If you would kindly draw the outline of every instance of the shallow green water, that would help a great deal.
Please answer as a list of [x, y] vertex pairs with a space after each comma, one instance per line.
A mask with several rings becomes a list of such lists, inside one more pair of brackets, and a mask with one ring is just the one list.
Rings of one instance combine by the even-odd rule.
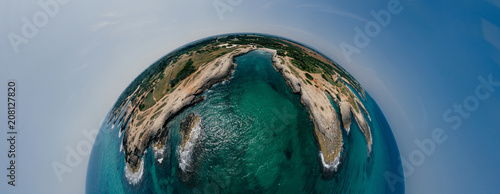
[[[136, 185], [129, 184], [124, 175], [123, 152], [119, 152], [120, 142], [117, 130], [104, 123], [93, 149], [87, 177], [87, 193], [113, 192], [120, 193], [153, 192], [162, 193], [245, 193], [253, 192], [280, 193], [389, 193], [383, 174], [389, 170], [397, 172], [399, 153], [390, 129], [380, 110], [372, 101], [370, 97], [364, 103], [372, 118], [371, 126], [374, 144], [372, 154], [367, 158], [366, 141], [354, 121], [349, 136], [344, 132], [344, 150], [342, 162], [337, 173], [328, 180], [322, 179], [321, 164], [318, 158], [319, 151], [315, 143], [313, 127], [306, 110], [300, 103], [299, 96], [293, 93], [280, 74], [275, 71], [271, 64], [271, 53], [257, 50], [236, 58], [237, 68], [231, 79], [215, 86], [205, 93], [206, 100], [184, 111], [169, 123], [170, 131], [164, 160], [160, 163], [155, 159], [150, 148], [145, 156], [144, 173], [140, 182]], [[179, 167], [179, 144], [180, 140], [179, 127], [181, 120], [192, 112], [200, 116], [202, 128], [199, 141], [193, 153], [190, 168], [191, 172], [184, 172]], [[402, 184], [394, 192], [399, 193], [403, 192], [404, 188]]]

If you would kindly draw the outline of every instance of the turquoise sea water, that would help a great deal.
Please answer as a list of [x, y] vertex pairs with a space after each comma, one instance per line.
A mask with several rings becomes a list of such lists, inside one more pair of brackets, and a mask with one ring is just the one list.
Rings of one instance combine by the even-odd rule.
[[[139, 184], [130, 185], [124, 175], [124, 154], [120, 150], [121, 139], [118, 134], [119, 127], [104, 123], [96, 140], [89, 163], [87, 179], [87, 193], [264, 193], [386, 193], [391, 192], [383, 176], [386, 171], [397, 172], [397, 168], [400, 164], [398, 150], [391, 130], [379, 108], [368, 95], [364, 103], [371, 117], [370, 125], [373, 137], [372, 153], [367, 157], [367, 142], [354, 121], [349, 136], [344, 132], [344, 147], [343, 158], [337, 172], [327, 180], [322, 177], [319, 151], [315, 142], [313, 125], [306, 110], [300, 103], [299, 95], [293, 93], [279, 73], [274, 70], [271, 64], [271, 54], [263, 51], [257, 50], [236, 58], [237, 68], [230, 81], [218, 84], [205, 93], [205, 100], [185, 110], [170, 122], [168, 126], [170, 130], [163, 161], [155, 160], [152, 149], [148, 149], [144, 157], [144, 172]], [[179, 167], [178, 151], [181, 138], [179, 131], [180, 121], [191, 113], [200, 114], [202, 128], [200, 139], [193, 153], [192, 172], [183, 172]], [[404, 193], [403, 184], [399, 184], [394, 193]]]

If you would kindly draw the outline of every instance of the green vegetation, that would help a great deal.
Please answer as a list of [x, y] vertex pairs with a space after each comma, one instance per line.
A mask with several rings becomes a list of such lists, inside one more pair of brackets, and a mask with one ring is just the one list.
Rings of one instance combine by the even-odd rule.
[[147, 119], [142, 119], [136, 124], [137, 126], [142, 125], [142, 123]]
[[336, 97], [336, 99], [340, 99], [340, 96], [338, 94], [334, 93], [334, 94]]
[[352, 93], [349, 93], [349, 101], [354, 108], [355, 108], [356, 112], [359, 112], [360, 111], [358, 107], [357, 103], [355, 103], [354, 98], [352, 95]]
[[181, 70], [177, 73], [176, 78], [172, 79], [170, 82], [171, 86], [174, 87], [179, 82], [183, 80], [193, 73], [196, 72], [197, 68], [196, 69], [193, 65], [194, 62], [190, 59], [188, 61]]
[[306, 79], [313, 80], [314, 79], [309, 73], [305, 73], [305, 76], [308, 78]]
[[297, 71], [295, 69], [291, 68], [290, 69], [294, 75], [299, 75]]
[[148, 93], [146, 97], [143, 101], [139, 106], [139, 110], [142, 111], [147, 109], [151, 107], [156, 103], [154, 99], [153, 94], [154, 90], [153, 90], [149, 93]]
[[327, 77], [326, 78], [325, 74], [320, 75], [322, 76], [322, 78], [328, 81], [329, 81]]
[[305, 80], [309, 85], [313, 85], [309, 80]]
[[282, 56], [286, 56], [285, 51], [282, 49], [277, 49], [277, 55]]
[[[302, 50], [298, 47], [294, 47], [296, 48], [287, 51], [287, 56], [293, 58], [292, 63], [294, 65], [298, 68], [304, 71], [312, 73], [321, 73], [322, 69], [318, 65], [324, 63], [317, 59], [309, 55], [308, 55]], [[325, 65], [321, 65], [323, 66], [327, 66], [326, 63]], [[325, 69], [323, 70], [327, 70], [329, 69]], [[331, 71], [326, 71], [329, 72]]]

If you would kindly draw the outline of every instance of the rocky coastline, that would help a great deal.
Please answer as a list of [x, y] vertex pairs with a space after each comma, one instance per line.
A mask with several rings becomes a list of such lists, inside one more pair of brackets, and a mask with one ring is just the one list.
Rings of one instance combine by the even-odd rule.
[[[289, 57], [277, 55], [277, 51], [272, 49], [262, 49], [266, 51], [273, 53], [272, 62], [274, 68], [281, 73], [287, 83], [295, 93], [299, 94], [302, 103], [306, 108], [314, 125], [316, 139], [321, 152], [320, 157], [322, 161], [324, 169], [328, 172], [335, 171], [340, 163], [343, 142], [342, 137], [341, 126], [349, 133], [353, 116], [366, 138], [369, 154], [371, 150], [372, 141], [369, 126], [361, 110], [363, 110], [369, 118], [365, 108], [353, 92], [347, 86], [341, 87], [334, 85], [326, 80], [319, 74], [309, 73], [302, 71], [293, 65]], [[340, 110], [338, 114], [330, 100], [337, 104]], [[308, 78], [307, 73], [312, 79]], [[338, 82], [340, 79], [334, 79]], [[340, 120], [338, 115], [340, 114]], [[338, 85], [343, 86], [339, 83]]]
[[[290, 57], [277, 55], [277, 50], [246, 45], [237, 49], [203, 65], [193, 74], [180, 82], [179, 86], [173, 91], [160, 99], [156, 106], [162, 106], [161, 111], [156, 112], [155, 116], [147, 115], [151, 117], [149, 122], [138, 124], [133, 122], [126, 127], [122, 144], [124, 149], [126, 165], [131, 172], [137, 172], [141, 164], [141, 158], [148, 147], [152, 145], [160, 147], [164, 143], [169, 130], [167, 123], [186, 108], [204, 100], [202, 93], [218, 83], [228, 79], [238, 64], [233, 61], [236, 57], [257, 49], [272, 53], [272, 65], [283, 77], [293, 92], [299, 94], [301, 102], [308, 111], [314, 126], [315, 135], [320, 151], [320, 157], [325, 168], [329, 171], [335, 170], [340, 163], [342, 148], [342, 127], [349, 133], [353, 117], [366, 137], [368, 149], [370, 153], [372, 141], [370, 129], [363, 113], [370, 119], [368, 113], [363, 105], [353, 92], [346, 86], [340, 88], [323, 79], [321, 74], [315, 74], [302, 71], [293, 65]], [[134, 113], [139, 112], [136, 104], [135, 108], [128, 106], [123, 116], [128, 120]], [[186, 143], [190, 136], [189, 132], [184, 133], [181, 131], [182, 136], [181, 151], [183, 151]], [[340, 111], [336, 111], [331, 102], [332, 101], [337, 104]], [[309, 79], [305, 74], [309, 74], [314, 79]], [[344, 79], [333, 79], [340, 83]]]
[[[125, 162], [131, 172], [137, 172], [141, 164], [141, 158], [147, 148], [153, 144], [163, 144], [166, 136], [168, 135], [168, 122], [172, 119], [186, 108], [204, 100], [202, 93], [210, 88], [215, 84], [229, 79], [236, 66], [233, 60], [237, 56], [247, 53], [255, 49], [253, 46], [245, 46], [237, 49], [201, 66], [197, 71], [182, 81], [176, 89], [170, 93], [162, 97], [155, 106], [163, 107], [154, 115], [145, 115], [145, 117], [149, 116], [146, 121], [142, 121], [138, 123], [133, 122], [128, 124], [125, 130], [122, 144], [125, 152]], [[126, 107], [128, 108], [126, 117], [130, 118], [135, 112], [140, 112], [137, 107]]]

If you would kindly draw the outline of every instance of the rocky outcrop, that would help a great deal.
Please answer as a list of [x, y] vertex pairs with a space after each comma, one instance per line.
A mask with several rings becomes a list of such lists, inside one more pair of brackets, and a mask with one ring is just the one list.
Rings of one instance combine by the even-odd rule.
[[200, 116], [196, 116], [194, 115], [196, 114], [192, 113], [185, 118], [183, 120], [180, 125], [180, 133], [182, 138], [181, 147], [181, 151], [184, 151], [185, 146], [187, 141], [190, 140], [191, 134], [193, 130], [200, 120]]
[[290, 70], [285, 64], [284, 58], [278, 58], [274, 50], [269, 51], [269, 49], [268, 49], [264, 51], [266, 51], [274, 53], [272, 59], [272, 63], [275, 70], [281, 73], [287, 83], [292, 89], [294, 93], [300, 93], [301, 89], [301, 83], [299, 79], [295, 76], [294, 76]]
[[369, 115], [365, 108], [357, 98], [356, 100], [356, 105], [361, 108], [361, 110], [355, 111], [353, 111], [355, 119], [357, 123], [364, 135], [366, 139], [367, 143], [368, 155], [371, 153], [372, 145], [372, 138], [370, 126], [369, 126], [367, 121], [366, 121], [365, 117], [361, 111], [362, 109], [365, 113], [367, 118], [370, 119]]
[[344, 87], [343, 91], [348, 94], [340, 94], [340, 99], [338, 103], [340, 107], [341, 116], [344, 127], [349, 134], [351, 124], [353, 117], [356, 122], [357, 123], [367, 142], [368, 156], [371, 151], [372, 140], [370, 128], [368, 123], [363, 112], [365, 113], [367, 118], [370, 118], [364, 106], [355, 95], [352, 90], [351, 90], [346, 87]]
[[201, 117], [192, 113], [185, 117], [182, 121], [180, 125], [180, 133], [182, 139], [177, 151], [178, 155], [178, 175], [181, 181], [185, 183], [191, 182], [197, 173], [197, 169], [199, 161], [197, 157], [202, 153], [201, 145], [200, 143], [202, 130], [201, 121]]
[[351, 107], [349, 103], [343, 101], [339, 103], [341, 105], [339, 106], [340, 110], [342, 119], [343, 126], [347, 133], [349, 134], [350, 130], [351, 123], [352, 119]]

